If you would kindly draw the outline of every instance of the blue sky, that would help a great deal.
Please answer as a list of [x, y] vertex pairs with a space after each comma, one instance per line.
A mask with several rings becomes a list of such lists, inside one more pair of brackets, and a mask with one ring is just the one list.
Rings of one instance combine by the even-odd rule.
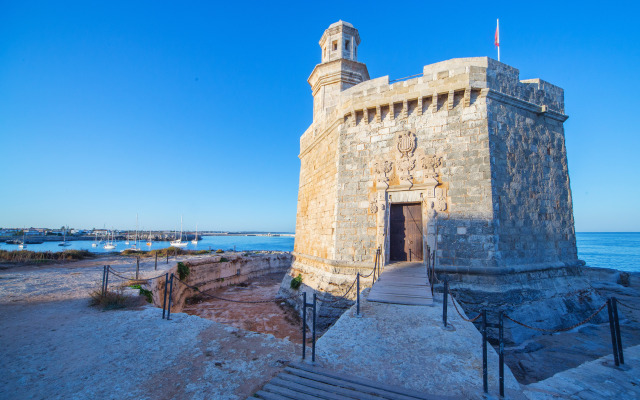
[[312, 120], [312, 96], [306, 80], [320, 57], [319, 38], [330, 24], [340, 19], [353, 23], [360, 32], [359, 60], [367, 64], [371, 77], [389, 75], [392, 79], [420, 73], [423, 65], [457, 57], [496, 56], [493, 40], [496, 18], [500, 18], [502, 61], [519, 69], [521, 79], [540, 78], [564, 88], [567, 120], [565, 130], [577, 231], [640, 231], [640, 155], [640, 129], [636, 119], [636, 93], [640, 83], [640, 30], [637, 22], [638, 6], [633, 3], [543, 2], [520, 6], [510, 2], [366, 2], [191, 2], [163, 1], [57, 2], [0, 1], [0, 226], [135, 227], [136, 212], [145, 229], [174, 229], [184, 214], [185, 229], [238, 230], [290, 231], [294, 230], [299, 172], [299, 137]]

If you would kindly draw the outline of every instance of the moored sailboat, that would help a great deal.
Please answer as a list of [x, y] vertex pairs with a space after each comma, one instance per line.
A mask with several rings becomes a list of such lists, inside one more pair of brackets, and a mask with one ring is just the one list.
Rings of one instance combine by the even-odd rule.
[[116, 246], [113, 240], [114, 238], [115, 233], [113, 231], [112, 233], [112, 239], [110, 242], [109, 237], [109, 233], [107, 233], [107, 239], [105, 245], [102, 247], [107, 250], [111, 250], [116, 248]]
[[181, 225], [180, 234], [179, 238], [175, 240], [170, 242], [170, 245], [174, 247], [186, 247], [188, 244], [188, 242], [182, 240], [182, 239], [183, 219], [181, 215]]
[[25, 239], [25, 231], [23, 228], [23, 238], [22, 243], [19, 244], [18, 247], [21, 251], [22, 250], [27, 248], [26, 240]]
[[63, 242], [58, 244], [58, 246], [68, 247], [72, 244], [66, 242], [66, 229], [65, 227], [63, 234]]
[[195, 237], [191, 242], [192, 244], [197, 245], [198, 243], [198, 234], [197, 225], [196, 223], [196, 228]]

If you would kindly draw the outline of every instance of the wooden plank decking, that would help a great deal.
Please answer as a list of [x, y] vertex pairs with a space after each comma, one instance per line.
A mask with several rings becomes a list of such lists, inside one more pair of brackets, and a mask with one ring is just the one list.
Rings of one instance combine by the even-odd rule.
[[422, 262], [401, 262], [388, 265], [384, 268], [379, 279], [372, 288], [367, 299], [369, 302], [377, 302], [408, 305], [433, 305], [433, 300], [431, 292], [431, 288], [428, 282], [426, 268]]
[[335, 373], [325, 369], [301, 363], [292, 363], [254, 395], [252, 399], [275, 400], [310, 400], [317, 399], [336, 400], [347, 399], [380, 400], [384, 399], [393, 400], [438, 400], [445, 399], [444, 397], [428, 395], [407, 389], [384, 384], [347, 375]]

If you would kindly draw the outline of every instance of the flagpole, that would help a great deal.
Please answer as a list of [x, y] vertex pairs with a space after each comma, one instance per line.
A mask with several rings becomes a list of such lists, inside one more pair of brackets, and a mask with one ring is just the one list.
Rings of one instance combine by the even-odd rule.
[[500, 61], [500, 49], [499, 32], [499, 19], [497, 19], [496, 39], [497, 44], [498, 58], [499, 63]]

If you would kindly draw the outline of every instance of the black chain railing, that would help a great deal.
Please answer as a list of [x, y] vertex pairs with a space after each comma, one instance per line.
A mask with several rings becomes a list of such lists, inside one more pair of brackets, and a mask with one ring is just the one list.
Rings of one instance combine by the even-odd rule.
[[335, 303], [346, 300], [353, 301], [347, 298], [347, 296], [351, 291], [355, 284], [356, 290], [356, 316], [360, 317], [360, 278], [366, 278], [373, 276], [373, 285], [376, 281], [376, 275], [379, 280], [381, 263], [381, 250], [379, 246], [376, 250], [374, 262], [374, 266], [371, 272], [365, 276], [360, 275], [359, 270], [356, 274], [356, 278], [345, 292], [343, 295], [338, 296], [334, 299], [328, 300], [319, 299], [315, 291], [313, 294], [313, 303], [307, 303], [307, 293], [303, 291], [302, 310], [303, 314], [302, 319], [303, 320], [302, 333], [303, 338], [302, 345], [302, 359], [304, 360], [306, 356], [306, 340], [307, 320], [306, 316], [307, 308], [312, 308], [312, 362], [315, 362], [316, 332], [317, 302], [328, 303]]
[[286, 297], [277, 297], [261, 300], [239, 300], [226, 298], [206, 293], [211, 289], [203, 291], [196, 287], [188, 284], [184, 281], [174, 276], [177, 281], [186, 287], [198, 293], [204, 297], [207, 298], [230, 302], [234, 303], [253, 304], [262, 304], [266, 303], [279, 302], [296, 298], [300, 296], [300, 294], [296, 294], [292, 296]]
[[146, 278], [139, 278], [139, 276], [133, 277], [127, 277], [120, 274], [122, 272], [114, 270], [111, 266], [107, 266], [109, 269], [111, 274], [112, 274], [123, 279], [125, 279], [131, 281], [136, 281], [145, 282], [161, 278], [162, 277], [166, 274], [162, 274], [154, 277]]
[[103, 265], [103, 271], [101, 293], [103, 298], [108, 291], [109, 283], [109, 279], [112, 275], [126, 281], [128, 285], [145, 284], [153, 280], [161, 278], [165, 274], [149, 278], [139, 278], [139, 270], [137, 270], [136, 277], [128, 277], [121, 274], [121, 272], [114, 269], [109, 265]]
[[445, 277], [444, 283], [443, 300], [443, 325], [447, 328], [447, 310], [448, 296], [451, 295], [451, 301], [458, 315], [465, 321], [474, 323], [482, 317], [482, 324], [481, 331], [483, 339], [482, 345], [483, 359], [483, 387], [484, 393], [488, 393], [487, 356], [487, 329], [490, 328], [498, 329], [499, 333], [498, 337], [499, 347], [499, 388], [500, 396], [504, 396], [504, 318], [522, 327], [533, 330], [546, 333], [554, 333], [570, 331], [589, 322], [607, 307], [613, 353], [614, 362], [616, 366], [624, 363], [624, 358], [619, 319], [617, 308], [618, 304], [631, 309], [635, 308], [622, 303], [615, 297], [611, 297], [595, 311], [586, 318], [568, 327], [550, 329], [531, 326], [510, 316], [502, 311], [499, 311], [498, 324], [487, 322], [487, 310], [482, 310], [478, 315], [473, 318], [466, 318], [458, 308], [458, 302], [454, 295], [450, 290], [448, 281]]
[[628, 305], [624, 303], [618, 299], [617, 298], [617, 303], [621, 305], [626, 308], [634, 310], [640, 311], [640, 308], [638, 308]]

